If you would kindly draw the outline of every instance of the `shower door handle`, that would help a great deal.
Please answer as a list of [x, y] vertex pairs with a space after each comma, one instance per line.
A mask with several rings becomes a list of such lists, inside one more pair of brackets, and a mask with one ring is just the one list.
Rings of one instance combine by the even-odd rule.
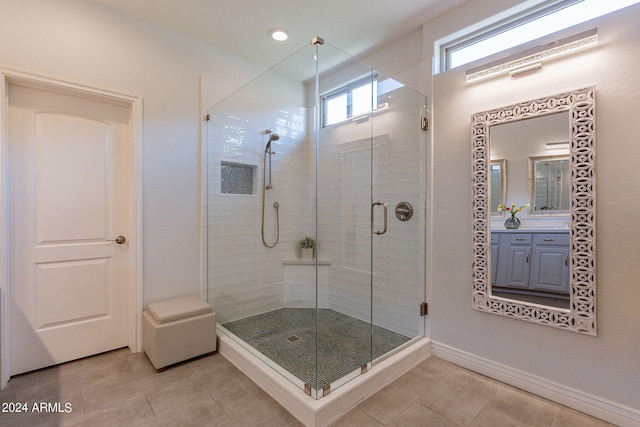
[[[388, 215], [387, 210], [387, 205], [386, 203], [381, 201], [377, 201], [371, 205], [371, 229], [374, 234], [379, 235], [385, 234], [387, 230], [387, 219]], [[382, 230], [378, 230], [374, 228], [374, 214], [375, 206], [383, 206], [384, 214], [384, 219], [383, 228]]]

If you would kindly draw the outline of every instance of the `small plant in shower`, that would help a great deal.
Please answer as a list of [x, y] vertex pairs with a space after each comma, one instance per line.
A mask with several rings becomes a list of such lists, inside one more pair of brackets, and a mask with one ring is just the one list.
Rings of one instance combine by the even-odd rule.
[[313, 253], [316, 243], [314, 239], [306, 235], [304, 238], [298, 241], [298, 245], [301, 249], [301, 257], [304, 259], [313, 259]]

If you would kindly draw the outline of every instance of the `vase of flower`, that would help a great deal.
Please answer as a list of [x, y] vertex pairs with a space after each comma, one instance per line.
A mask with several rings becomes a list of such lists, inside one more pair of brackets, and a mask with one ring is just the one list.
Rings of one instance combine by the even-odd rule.
[[511, 216], [505, 221], [504, 225], [506, 229], [517, 229], [521, 226], [521, 222], [517, 217], [513, 216]]
[[500, 204], [497, 208], [498, 211], [507, 211], [510, 215], [505, 222], [504, 225], [506, 229], [518, 229], [521, 225], [521, 221], [515, 215], [520, 212], [529, 205], [524, 205], [517, 208], [514, 202], [510, 207], [506, 207]]

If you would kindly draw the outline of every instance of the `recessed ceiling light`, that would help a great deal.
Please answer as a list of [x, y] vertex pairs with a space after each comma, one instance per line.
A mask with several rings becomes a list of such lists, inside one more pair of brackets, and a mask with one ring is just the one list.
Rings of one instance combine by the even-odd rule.
[[269, 36], [275, 40], [278, 41], [283, 41], [287, 40], [288, 36], [288, 35], [287, 31], [281, 28], [273, 28], [268, 31]]

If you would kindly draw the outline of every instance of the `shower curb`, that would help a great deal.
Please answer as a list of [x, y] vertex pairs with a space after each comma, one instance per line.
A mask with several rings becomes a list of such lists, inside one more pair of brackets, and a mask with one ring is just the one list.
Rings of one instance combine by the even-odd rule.
[[322, 398], [317, 400], [310, 397], [255, 356], [249, 353], [240, 345], [223, 333], [218, 333], [218, 351], [222, 355], [306, 426], [315, 427], [324, 426], [352, 409], [358, 404], [398, 378], [429, 357], [431, 340], [425, 338], [421, 339], [374, 365], [367, 373], [356, 378]]

